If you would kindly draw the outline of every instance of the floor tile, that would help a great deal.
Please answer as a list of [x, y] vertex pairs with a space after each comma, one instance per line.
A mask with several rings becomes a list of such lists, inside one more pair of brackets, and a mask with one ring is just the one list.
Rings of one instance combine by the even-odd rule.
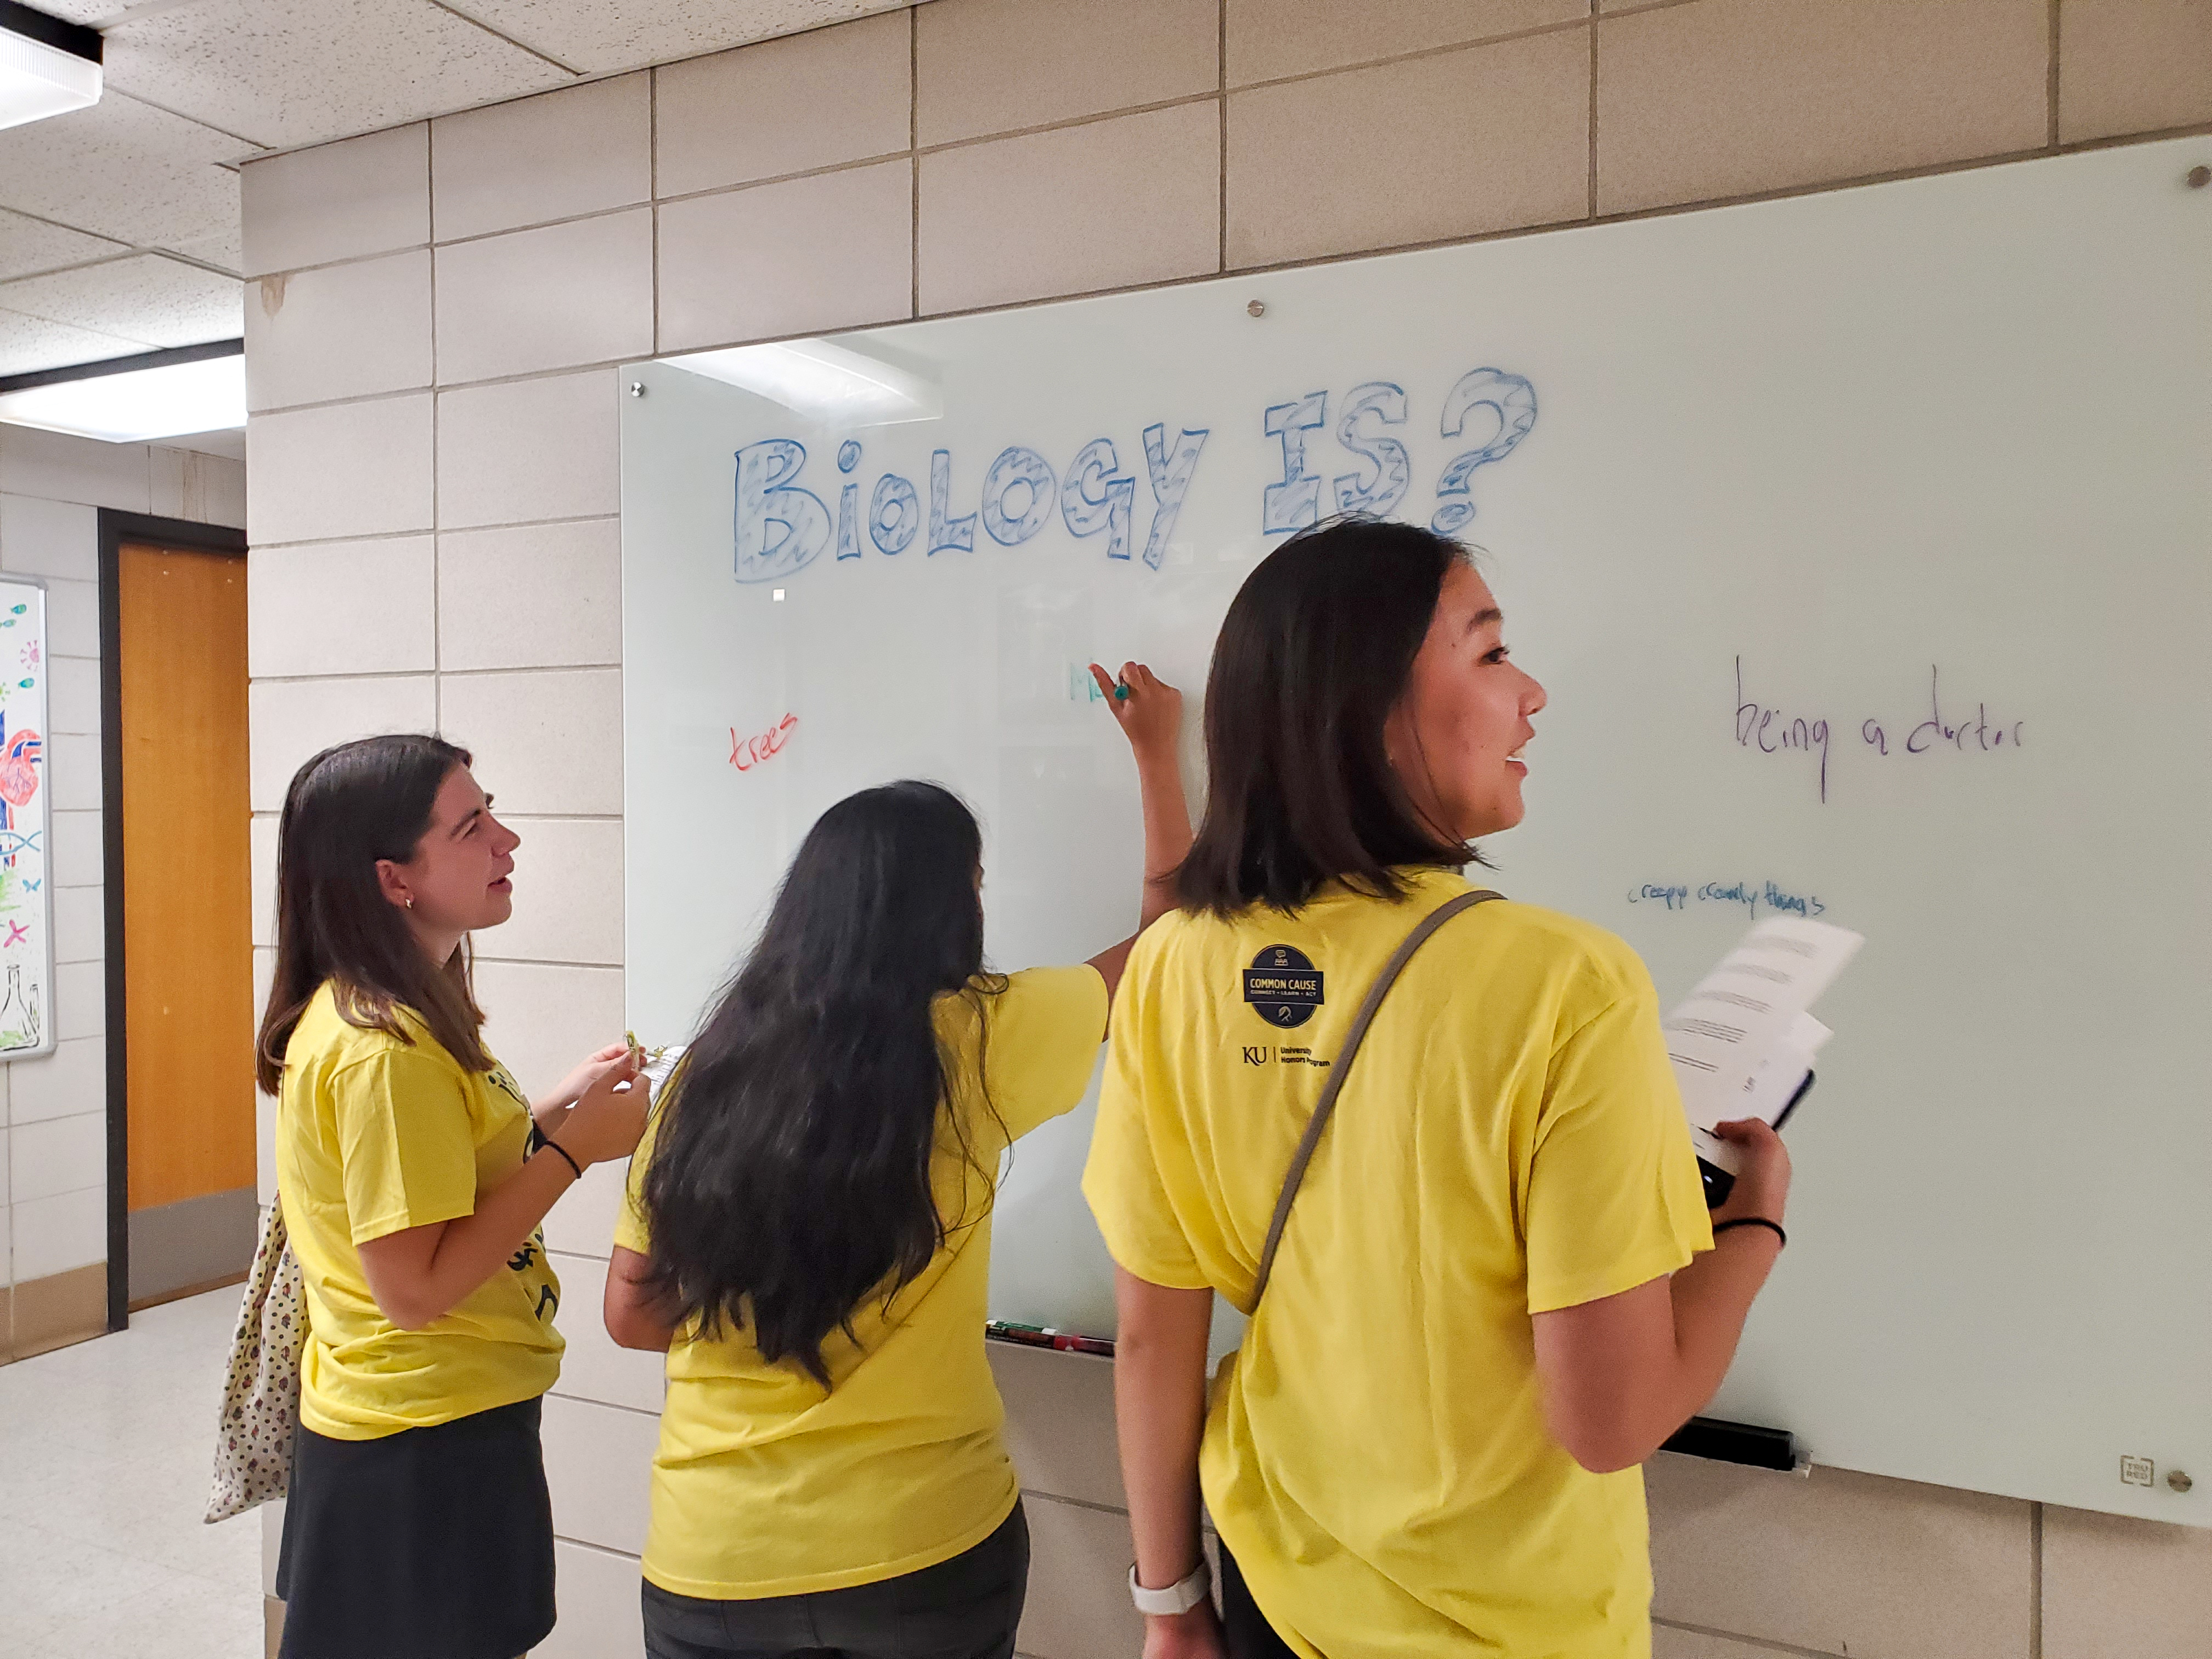
[[210, 1528], [203, 1523], [223, 1365], [240, 1293], [227, 1288], [134, 1315], [130, 1329], [0, 1368], [0, 1659], [63, 1659], [63, 1656], [161, 1654], [167, 1659], [241, 1659], [261, 1650], [260, 1518], [252, 1513]]

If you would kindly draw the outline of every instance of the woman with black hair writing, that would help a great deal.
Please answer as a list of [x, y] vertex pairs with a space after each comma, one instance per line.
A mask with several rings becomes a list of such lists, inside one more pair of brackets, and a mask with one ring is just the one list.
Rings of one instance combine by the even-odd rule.
[[[1116, 1006], [1105, 1089], [1084, 1187], [1117, 1265], [1116, 1407], [1148, 1659], [1218, 1656], [1484, 1655], [1511, 1659], [1621, 1659], [1649, 1654], [1650, 1579], [1639, 1464], [1714, 1392], [1778, 1248], [1789, 1164], [1765, 1124], [1723, 1125], [1747, 1161], [1711, 1231], [1648, 974], [1619, 939], [1568, 915], [1477, 896], [1460, 874], [1479, 837], [1516, 825], [1542, 689], [1509, 659], [1499, 608], [1462, 548], [1422, 528], [1350, 520], [1297, 535], [1256, 568], [1229, 611], [1206, 688], [1206, 817], [1177, 878], [1180, 908], [1139, 942]], [[1206, 1395], [1207, 1333], [1216, 1292], [1253, 1316], [1238, 1352]], [[1437, 921], [1384, 995], [1347, 1066], [1355, 1015], [1405, 944]], [[1218, 1626], [1200, 1545], [1200, 1489], [1222, 1540], [1222, 1623]]]
[[540, 1397], [557, 1377], [563, 1344], [552, 1322], [560, 1289], [545, 1256], [538, 1224], [587, 1164], [628, 1155], [643, 1126], [646, 1097], [627, 1044], [601, 1049], [534, 1107], [483, 1044], [465, 940], [509, 917], [517, 836], [495, 818], [465, 751], [431, 735], [393, 735], [351, 742], [315, 756], [293, 778], [280, 820], [276, 973], [258, 1044], [259, 1086], [279, 1097], [276, 1145], [279, 1197], [306, 1291], [309, 1322], [277, 1587], [286, 1604], [283, 1659], [516, 1659], [554, 1626], [552, 1528], [538, 1431]]
[[[827, 811], [801, 843], [757, 945], [683, 1057], [638, 1158], [607, 1281], [605, 1322], [617, 1342], [668, 1352], [668, 1386], [642, 1571], [647, 1650], [655, 1659], [833, 1650], [864, 1659], [1001, 1659], [1011, 1653], [1027, 1581], [1028, 1538], [983, 1343], [992, 1206], [1002, 1154], [1021, 1135], [1078, 1104], [1088, 1085], [1131, 939], [1079, 965], [994, 975], [983, 969], [980, 832], [966, 806], [936, 785], [903, 782], [861, 792]], [[1188, 821], [1175, 757], [1180, 695], [1133, 663], [1115, 681], [1092, 669], [1136, 755], [1146, 834], [1140, 928], [1170, 902], [1166, 879], [1189, 843]]]

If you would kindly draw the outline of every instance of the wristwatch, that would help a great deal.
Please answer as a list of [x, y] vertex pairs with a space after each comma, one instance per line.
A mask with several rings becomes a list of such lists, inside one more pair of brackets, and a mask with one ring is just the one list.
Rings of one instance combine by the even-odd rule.
[[1189, 1576], [1166, 1589], [1152, 1589], [1141, 1586], [1133, 1563], [1129, 1571], [1129, 1587], [1134, 1606], [1141, 1614], [1170, 1617], [1186, 1613], [1210, 1597], [1212, 1574], [1203, 1556]]

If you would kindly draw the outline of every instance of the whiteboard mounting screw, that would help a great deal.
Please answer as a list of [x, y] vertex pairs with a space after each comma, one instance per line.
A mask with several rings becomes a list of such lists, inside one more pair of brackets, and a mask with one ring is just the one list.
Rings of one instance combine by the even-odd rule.
[[1246, 308], [1249, 315], [1255, 319], [1264, 316], [1266, 310], [1265, 303], [1258, 299], [1254, 299], [1248, 302]]
[[2183, 1470], [2170, 1470], [2166, 1477], [2166, 1483], [2172, 1490], [2179, 1493], [2186, 1493], [2193, 1488], [2192, 1478]]
[[2200, 164], [2191, 168], [2185, 177], [2185, 181], [2190, 187], [2201, 189], [2212, 183], [2212, 167]]
[[634, 380], [629, 384], [629, 392], [633, 398], [643, 398], [646, 394], [647, 389], [642, 381]]

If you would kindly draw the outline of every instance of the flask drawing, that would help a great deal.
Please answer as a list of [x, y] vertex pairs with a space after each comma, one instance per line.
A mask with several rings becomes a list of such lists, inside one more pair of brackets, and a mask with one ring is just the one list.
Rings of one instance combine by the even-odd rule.
[[41, 1026], [38, 987], [34, 984], [27, 994], [22, 985], [22, 968], [19, 965], [9, 965], [6, 970], [4, 997], [0, 997], [0, 1051], [37, 1047], [40, 1040]]

